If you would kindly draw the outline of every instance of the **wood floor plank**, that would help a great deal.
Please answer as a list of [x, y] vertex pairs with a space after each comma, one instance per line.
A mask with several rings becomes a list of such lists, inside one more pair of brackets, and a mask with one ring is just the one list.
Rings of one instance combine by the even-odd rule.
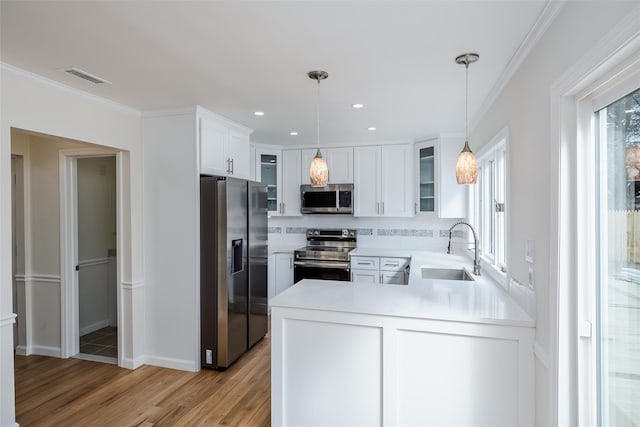
[[205, 370], [194, 373], [149, 366], [144, 366], [133, 371], [106, 364], [75, 359], [60, 359], [41, 356], [15, 356], [16, 406], [17, 422], [22, 426], [169, 426], [221, 425], [256, 426], [270, 425], [270, 340], [268, 336], [224, 372]]

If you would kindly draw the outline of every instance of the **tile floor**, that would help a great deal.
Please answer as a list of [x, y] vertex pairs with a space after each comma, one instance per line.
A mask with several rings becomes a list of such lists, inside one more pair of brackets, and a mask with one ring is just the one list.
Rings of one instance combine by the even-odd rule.
[[94, 355], [116, 358], [118, 353], [117, 350], [117, 327], [109, 326], [93, 332], [80, 337], [80, 353]]

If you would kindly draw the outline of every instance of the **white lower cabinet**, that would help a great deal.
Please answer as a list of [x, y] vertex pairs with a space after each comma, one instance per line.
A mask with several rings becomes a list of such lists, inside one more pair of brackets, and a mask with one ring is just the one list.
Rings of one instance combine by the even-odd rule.
[[351, 269], [351, 282], [365, 283], [378, 284], [379, 282], [379, 272], [376, 270], [367, 270]]
[[[309, 309], [279, 305], [272, 308], [272, 398], [272, 424], [280, 426], [325, 426], [348, 425], [387, 426], [475, 426], [480, 427], [513, 426], [528, 427], [534, 425], [534, 375], [533, 342], [534, 328], [442, 320]], [[322, 365], [330, 369], [319, 369]]]
[[294, 284], [294, 267], [293, 261], [294, 257], [292, 252], [278, 252], [269, 256], [268, 261], [268, 297], [269, 301], [277, 295], [289, 288]]
[[408, 281], [408, 267], [410, 263], [410, 258], [400, 257], [382, 257], [360, 256], [352, 256], [350, 261], [351, 275], [351, 281], [361, 283], [384, 284], [393, 284], [406, 285]]

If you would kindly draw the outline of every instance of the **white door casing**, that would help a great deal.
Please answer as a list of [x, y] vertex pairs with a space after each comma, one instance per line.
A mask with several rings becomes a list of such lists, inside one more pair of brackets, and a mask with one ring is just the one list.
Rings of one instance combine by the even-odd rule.
[[77, 172], [76, 159], [86, 157], [99, 157], [116, 156], [116, 212], [117, 262], [117, 293], [118, 353], [118, 365], [123, 366], [123, 344], [125, 336], [132, 336], [132, 323], [123, 321], [121, 285], [122, 271], [122, 228], [124, 215], [120, 201], [120, 196], [123, 192], [123, 152], [119, 151], [99, 148], [61, 150], [59, 154], [60, 186], [60, 253], [61, 331], [61, 357], [67, 358], [79, 353], [79, 322], [78, 273], [76, 269], [78, 262], [77, 195]]

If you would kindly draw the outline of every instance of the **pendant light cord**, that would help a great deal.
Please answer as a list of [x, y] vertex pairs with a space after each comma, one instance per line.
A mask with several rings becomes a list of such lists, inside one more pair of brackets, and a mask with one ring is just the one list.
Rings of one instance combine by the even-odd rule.
[[317, 82], [317, 148], [319, 151], [320, 131], [320, 88], [319, 90], [320, 84], [320, 80], [318, 77]]
[[466, 75], [466, 81], [465, 102], [465, 141], [468, 141], [468, 71], [469, 65], [468, 58], [465, 63]]

